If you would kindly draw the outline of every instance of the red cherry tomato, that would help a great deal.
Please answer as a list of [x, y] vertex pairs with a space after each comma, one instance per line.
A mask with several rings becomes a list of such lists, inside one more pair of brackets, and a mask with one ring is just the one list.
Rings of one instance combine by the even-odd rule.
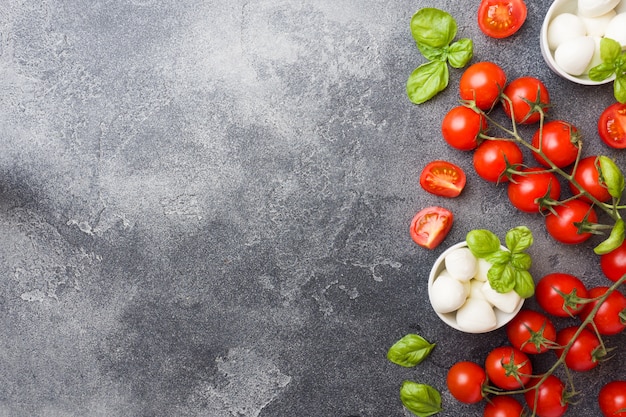
[[520, 402], [510, 396], [498, 395], [489, 399], [489, 400], [484, 409], [483, 417], [519, 417], [523, 415], [523, 407]]
[[[530, 410], [536, 410], [537, 417], [560, 417], [565, 414], [569, 405], [564, 398], [565, 386], [563, 382], [556, 376], [550, 374], [543, 383], [524, 393], [524, 396]], [[539, 394], [537, 395], [536, 388]]]
[[458, 106], [451, 109], [443, 118], [441, 129], [444, 140], [452, 147], [459, 150], [466, 151], [475, 149], [478, 145], [478, 135], [488, 127], [486, 119], [480, 114], [468, 107], [462, 106]]
[[606, 277], [612, 281], [617, 282], [626, 272], [626, 241], [619, 246], [619, 247], [608, 253], [601, 255], [600, 260], [601, 268]]
[[509, 341], [515, 348], [519, 349], [523, 352], [531, 354], [536, 354], [545, 352], [549, 349], [554, 346], [556, 339], [556, 328], [549, 318], [545, 315], [534, 310], [527, 309], [523, 309], [506, 325], [506, 333]]
[[558, 317], [568, 317], [576, 315], [581, 312], [585, 304], [577, 302], [576, 298], [583, 299], [588, 297], [588, 292], [583, 282], [575, 276], [570, 274], [557, 272], [548, 274], [541, 278], [536, 285], [535, 292], [536, 299], [539, 305], [548, 313]]
[[[596, 328], [601, 335], [614, 335], [623, 331], [626, 327], [626, 297], [619, 290], [614, 290], [601, 305], [593, 319]], [[591, 288], [588, 292], [588, 297], [593, 299], [604, 295], [609, 287], [602, 286]], [[597, 305], [598, 301], [594, 301], [584, 305], [583, 309], [579, 316], [584, 321], [589, 315], [592, 309]]]
[[545, 218], [545, 223], [548, 233], [556, 240], [562, 243], [569, 244], [576, 244], [581, 243], [589, 239], [593, 235], [588, 232], [580, 233], [576, 223], [579, 223], [586, 219], [590, 223], [596, 223], [598, 219], [595, 211], [589, 204], [577, 199], [553, 207], [555, 213], [550, 212]]
[[608, 383], [601, 388], [598, 398], [599, 405], [604, 417], [626, 417], [626, 380], [616, 380]]
[[446, 380], [448, 389], [453, 396], [459, 401], [465, 403], [475, 403], [480, 401], [483, 397], [482, 387], [485, 383], [487, 378], [485, 370], [475, 362], [463, 361], [455, 364], [449, 369]]
[[475, 151], [473, 157], [473, 165], [479, 176], [488, 181], [493, 182], [509, 182], [508, 176], [504, 175], [507, 165], [512, 166], [521, 164], [523, 160], [523, 154], [519, 147], [515, 142], [504, 140], [485, 140]]
[[626, 104], [616, 102], [605, 109], [600, 116], [598, 122], [598, 132], [600, 137], [604, 143], [613, 148], [622, 149], [626, 148]]
[[527, 355], [518, 349], [510, 346], [503, 346], [493, 349], [487, 356], [485, 362], [485, 368], [490, 382], [500, 388], [507, 390], [519, 389], [528, 383], [532, 374], [532, 365]]
[[498, 100], [506, 84], [506, 75], [500, 66], [492, 62], [478, 62], [468, 67], [463, 73], [460, 79], [460, 97], [464, 100], [468, 101], [473, 100], [478, 108], [485, 110], [491, 109]]
[[423, 209], [415, 215], [411, 223], [410, 230], [410, 234], [415, 243], [428, 249], [432, 249], [438, 246], [443, 240], [451, 229], [453, 223], [454, 217], [452, 212], [442, 207], [432, 206]]
[[539, 80], [533, 77], [521, 77], [514, 80], [508, 84], [504, 91], [504, 95], [510, 99], [511, 103], [507, 100], [503, 100], [503, 105], [505, 113], [511, 118], [512, 114], [516, 123], [521, 124], [532, 124], [540, 121], [540, 113], [529, 105], [529, 103], [538, 103], [544, 110], [550, 105], [550, 99], [548, 91], [544, 84]]
[[[602, 202], [610, 201], [611, 197], [605, 184], [601, 181], [599, 172], [596, 163], [597, 156], [590, 156], [581, 159], [577, 165], [576, 170], [573, 174], [573, 178], [580, 185], [582, 189], [586, 191], [598, 200]], [[570, 182], [569, 184], [571, 192], [575, 195], [579, 194], [580, 190]], [[586, 196], [579, 197], [584, 201], [591, 202], [591, 200]]]
[[422, 171], [420, 177], [420, 184], [422, 188], [428, 192], [439, 196], [448, 197], [456, 197], [461, 193], [466, 184], [466, 176], [463, 170], [458, 166], [449, 162], [441, 160], [436, 160], [427, 164]]
[[[579, 149], [576, 145], [580, 143], [580, 138], [577, 128], [566, 122], [559, 120], [553, 120], [544, 124], [542, 129], [538, 129], [533, 136], [532, 141], [532, 145], [536, 148], [541, 149], [547, 158], [551, 160], [557, 167], [563, 168], [571, 164], [576, 160]], [[546, 167], [550, 167], [546, 160], [537, 153], [533, 153], [536, 160], [542, 165]]]
[[[594, 368], [598, 365], [598, 360], [597, 356], [599, 348], [601, 348], [601, 344], [597, 336], [591, 331], [584, 328], [576, 338], [565, 356], [565, 363], [567, 367], [575, 371], [582, 372], [590, 370]], [[569, 344], [578, 330], [578, 326], [572, 326], [561, 329], [557, 334], [557, 343], [561, 346], [565, 346]], [[564, 349], [556, 349], [555, 352], [559, 358], [563, 355]]]
[[553, 200], [558, 200], [561, 193], [561, 186], [557, 176], [551, 172], [546, 172], [543, 168], [535, 167], [521, 169], [522, 174], [514, 174], [508, 186], [508, 196], [513, 206], [522, 211], [527, 212], [536, 213], [542, 210], [540, 206], [540, 199], [547, 197]]
[[478, 10], [478, 21], [479, 27], [485, 35], [495, 38], [504, 38], [512, 35], [518, 31], [526, 20], [527, 14], [527, 7], [523, 0], [482, 0]]

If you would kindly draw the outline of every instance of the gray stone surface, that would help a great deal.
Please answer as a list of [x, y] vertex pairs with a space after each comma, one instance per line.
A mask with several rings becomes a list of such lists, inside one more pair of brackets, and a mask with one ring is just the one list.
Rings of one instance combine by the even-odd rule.
[[[483, 361], [487, 349], [506, 343], [503, 330], [483, 336], [462, 334], [443, 325], [431, 310], [426, 293], [427, 270], [446, 245], [462, 240], [471, 228], [488, 227], [501, 236], [511, 227], [525, 223], [536, 233], [534, 277], [556, 270], [578, 274], [591, 285], [605, 282], [589, 243], [575, 248], [554, 243], [546, 234], [541, 217], [516, 212], [507, 201], [505, 187], [485, 183], [474, 176], [470, 155], [445, 146], [439, 132], [441, 118], [456, 102], [460, 70], [452, 70], [449, 89], [421, 107], [410, 104], [405, 93], [406, 78], [422, 60], [409, 33], [409, 17], [422, 6], [434, 6], [452, 12], [459, 24], [459, 36], [474, 39], [475, 59], [500, 63], [510, 78], [531, 74], [545, 81], [555, 105], [550, 116], [577, 124], [586, 139], [586, 154], [605, 152], [626, 166], [624, 155], [601, 145], [594, 128], [600, 111], [613, 101], [610, 86], [581, 88], [550, 73], [539, 52], [538, 33], [548, 2], [528, 1], [528, 20], [518, 35], [502, 40], [489, 39], [476, 28], [477, 2], [316, 1], [86, 0], [5, 0], [0, 10], [0, 274], [0, 416], [200, 416], [223, 417], [315, 416], [358, 417], [408, 416], [397, 395], [403, 379], [429, 383], [441, 391], [445, 409], [441, 416], [482, 415], [482, 405], [462, 405], [452, 399], [445, 386], [446, 369], [457, 360]], [[408, 234], [409, 221], [421, 207], [444, 204], [458, 216], [443, 246], [431, 251], [414, 246]], [[417, 178], [426, 161], [445, 158], [465, 168], [470, 178], [464, 194], [447, 201], [421, 191]], [[595, 396], [603, 382], [624, 377], [625, 353], [619, 349], [610, 363], [574, 378], [584, 396], [570, 415], [598, 415]], [[438, 344], [430, 358], [416, 369], [403, 369], [386, 361], [386, 351], [398, 338], [415, 331]], [[610, 339], [610, 345], [625, 346], [623, 335]], [[538, 369], [551, 358], [537, 359]]]

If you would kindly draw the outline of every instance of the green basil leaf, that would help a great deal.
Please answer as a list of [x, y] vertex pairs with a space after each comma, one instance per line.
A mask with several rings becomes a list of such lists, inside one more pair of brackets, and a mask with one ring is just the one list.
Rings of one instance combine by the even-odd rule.
[[622, 50], [620, 43], [610, 38], [603, 37], [600, 42], [600, 56], [603, 62], [608, 63], [612, 63], [620, 57]]
[[617, 75], [615, 79], [613, 84], [614, 90], [614, 95], [615, 99], [621, 103], [626, 103], [626, 76], [622, 75]]
[[413, 16], [410, 23], [411, 31], [414, 38], [417, 43], [440, 48], [450, 44], [456, 35], [457, 31], [457, 24], [453, 17], [447, 12], [434, 8], [424, 8], [417, 11]]
[[531, 256], [526, 253], [514, 253], [511, 257], [511, 265], [519, 270], [529, 270], [532, 265], [532, 260]]
[[427, 417], [438, 413], [443, 410], [441, 404], [441, 395], [436, 389], [426, 384], [421, 384], [411, 381], [403, 381], [400, 391], [400, 398], [404, 406], [414, 414], [419, 417]]
[[528, 227], [524, 226], [518, 226], [508, 231], [505, 237], [506, 245], [512, 253], [518, 253], [523, 251], [529, 248], [533, 243], [533, 237], [532, 233]]
[[597, 160], [601, 177], [605, 184], [610, 195], [615, 198], [619, 199], [624, 191], [625, 183], [624, 177], [620, 169], [612, 159], [606, 156], [600, 155]]
[[513, 290], [515, 288], [517, 271], [508, 263], [506, 264], [496, 264], [492, 265], [487, 274], [489, 282], [492, 288], [500, 293], [505, 293]]
[[499, 249], [499, 250], [485, 257], [488, 262], [494, 265], [503, 265], [508, 264], [511, 260], [512, 253], [507, 250], [503, 250]]
[[467, 233], [466, 240], [468, 247], [474, 256], [478, 258], [484, 258], [500, 250], [500, 239], [491, 231], [484, 229], [475, 229]]
[[407, 93], [411, 101], [416, 104], [420, 104], [430, 99], [447, 87], [449, 78], [449, 71], [446, 63], [439, 61], [432, 61], [421, 65], [413, 71], [407, 82]]
[[625, 236], [625, 227], [623, 219], [618, 219], [612, 229], [610, 234], [608, 238], [599, 244], [594, 248], [594, 252], [599, 255], [605, 254], [611, 252], [622, 244], [624, 240]]
[[466, 66], [473, 56], [473, 44], [472, 40], [467, 38], [463, 38], [451, 44], [448, 49], [447, 59], [450, 65], [454, 68], [462, 68]]
[[431, 61], [439, 61], [446, 62], [448, 53], [447, 50], [447, 46], [441, 47], [434, 47], [424, 44], [417, 43], [417, 46], [420, 51], [424, 57]]
[[515, 284], [514, 289], [520, 297], [525, 298], [529, 298], [533, 296], [535, 291], [535, 286], [534, 281], [530, 273], [524, 270], [525, 271], [517, 271], [515, 278]]
[[602, 81], [609, 78], [615, 73], [615, 65], [611, 62], [605, 62], [591, 68], [588, 75], [591, 80], [596, 81]]
[[391, 362], [404, 367], [412, 367], [417, 365], [423, 361], [430, 353], [435, 346], [422, 337], [416, 334], [408, 334], [399, 340], [388, 350], [387, 357]]

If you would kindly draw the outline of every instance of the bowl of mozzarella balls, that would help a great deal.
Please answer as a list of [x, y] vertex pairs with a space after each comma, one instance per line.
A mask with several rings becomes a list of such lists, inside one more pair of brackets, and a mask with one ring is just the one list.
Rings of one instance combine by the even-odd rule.
[[467, 244], [464, 240], [448, 248], [441, 254], [435, 262], [429, 276], [428, 285], [428, 293], [431, 306], [440, 319], [450, 326], [465, 333], [485, 333], [500, 328], [513, 319], [523, 306], [524, 300], [514, 290], [507, 293], [500, 293], [492, 288], [487, 277], [491, 264], [483, 258], [476, 258], [468, 248]]
[[540, 33], [540, 45], [542, 54], [549, 67], [556, 73], [565, 78], [578, 84], [591, 85], [598, 85], [614, 81], [614, 76], [601, 81], [594, 81], [589, 78], [588, 73], [590, 69], [602, 63], [600, 52], [600, 42], [603, 37], [610, 38], [621, 44], [622, 48], [626, 47], [626, 0], [555, 0], [546, 14]]

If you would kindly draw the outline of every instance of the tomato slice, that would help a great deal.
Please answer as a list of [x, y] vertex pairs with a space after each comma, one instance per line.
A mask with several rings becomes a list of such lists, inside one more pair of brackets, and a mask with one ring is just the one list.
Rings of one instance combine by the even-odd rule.
[[422, 171], [420, 178], [420, 184], [422, 188], [428, 192], [439, 196], [452, 198], [458, 196], [463, 190], [466, 183], [466, 176], [464, 172], [459, 166], [444, 160], [436, 160], [427, 164]]
[[451, 229], [454, 218], [453, 214], [450, 210], [436, 206], [432, 206], [423, 209], [416, 214], [411, 222], [410, 231], [411, 238], [419, 245], [428, 249], [433, 249], [441, 243]]
[[527, 8], [524, 0], [482, 0], [478, 10], [478, 23], [482, 32], [487, 35], [494, 38], [504, 38], [512, 35], [518, 31], [526, 20], [527, 14]]
[[604, 143], [613, 148], [622, 149], [626, 148], [626, 104], [617, 102], [607, 107], [600, 115], [598, 123], [598, 132], [600, 137]]

